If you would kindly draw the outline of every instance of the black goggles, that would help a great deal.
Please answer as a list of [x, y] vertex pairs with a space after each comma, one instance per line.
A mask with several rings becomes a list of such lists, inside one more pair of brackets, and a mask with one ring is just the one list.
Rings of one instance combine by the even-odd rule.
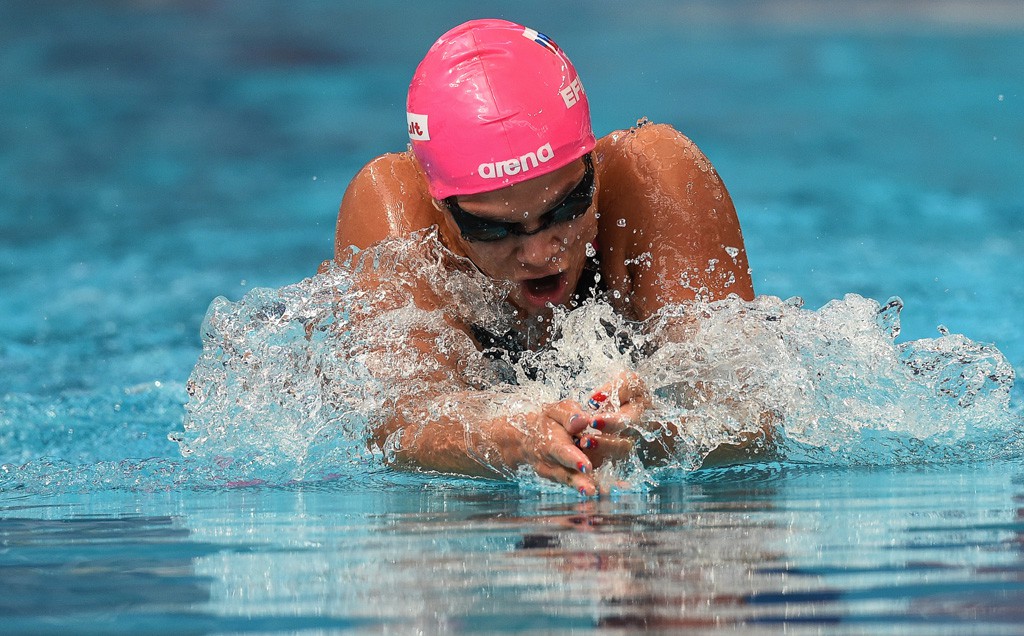
[[458, 225], [463, 238], [469, 241], [489, 242], [504, 239], [511, 235], [526, 236], [539, 233], [554, 225], [571, 221], [585, 214], [592, 205], [595, 191], [593, 163], [589, 152], [583, 156], [585, 172], [579, 184], [558, 203], [540, 217], [538, 227], [531, 231], [526, 231], [521, 223], [491, 220], [468, 213], [459, 206], [454, 195], [441, 201]]

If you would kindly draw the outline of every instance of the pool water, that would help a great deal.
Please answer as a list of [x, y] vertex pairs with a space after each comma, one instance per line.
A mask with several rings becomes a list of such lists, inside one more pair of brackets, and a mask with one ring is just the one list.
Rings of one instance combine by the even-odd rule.
[[[1023, 633], [1021, 390], [1006, 369], [1023, 369], [1024, 245], [1024, 15], [1018, 2], [944, 2], [900, 5], [779, 0], [772, 2], [591, 4], [451, 2], [447, 4], [271, 2], [22, 4], [0, 5], [0, 363], [0, 614], [9, 633], [481, 632], [720, 631], [819, 633]], [[786, 354], [795, 374], [820, 357], [832, 365], [785, 430], [788, 454], [775, 461], [712, 471], [669, 470], [611, 497], [592, 501], [526, 480], [499, 482], [392, 473], [347, 430], [326, 442], [290, 411], [258, 425], [242, 416], [191, 404], [186, 428], [189, 376], [211, 383], [207, 307], [223, 295], [223, 336], [260, 337], [240, 321], [297, 289], [331, 253], [335, 212], [348, 178], [373, 155], [404, 147], [404, 89], [418, 59], [438, 34], [461, 20], [485, 15], [513, 18], [547, 32], [569, 52], [585, 80], [598, 133], [632, 125], [640, 116], [674, 124], [695, 140], [716, 165], [737, 204], [759, 295], [804, 298], [803, 309], [779, 301], [763, 311], [786, 317], [756, 339], [754, 350]], [[824, 347], [816, 336], [874, 325], [869, 299], [883, 307], [892, 295], [903, 299], [895, 344], [874, 332]], [[941, 361], [931, 386], [896, 372], [924, 359]], [[764, 400], [782, 399], [769, 389], [780, 367], [766, 364], [755, 375]], [[252, 401], [271, 394], [270, 383], [251, 392]], [[728, 333], [729, 318], [709, 326]]]
[[13, 633], [44, 633], [72, 625], [77, 633], [200, 633], [295, 632], [420, 633], [663, 631], [798, 633], [1020, 633], [1024, 595], [1021, 500], [1024, 492], [1024, 466], [989, 465], [841, 470], [771, 466], [707, 474], [616, 499], [583, 501], [562, 496], [525, 496], [513, 486], [396, 479], [359, 486], [191, 490], [187, 492], [134, 492], [72, 493], [27, 505], [8, 499], [2, 522], [5, 629]]

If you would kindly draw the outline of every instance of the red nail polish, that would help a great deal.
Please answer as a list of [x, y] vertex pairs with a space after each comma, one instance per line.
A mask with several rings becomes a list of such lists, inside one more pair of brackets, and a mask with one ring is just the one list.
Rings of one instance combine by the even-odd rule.
[[589, 400], [589, 404], [593, 409], [597, 409], [607, 400], [609, 396], [605, 393], [601, 391], [597, 391], [591, 396]]
[[577, 467], [579, 471], [580, 472], [585, 474], [587, 472], [587, 468], [584, 462], [579, 462], [577, 466]]
[[597, 440], [592, 437], [586, 437], [583, 441], [583, 448], [587, 449], [591, 449], [596, 448], [598, 444]]
[[598, 418], [593, 420], [592, 420], [590, 424], [590, 428], [597, 430], [603, 430], [607, 423], [603, 420]]

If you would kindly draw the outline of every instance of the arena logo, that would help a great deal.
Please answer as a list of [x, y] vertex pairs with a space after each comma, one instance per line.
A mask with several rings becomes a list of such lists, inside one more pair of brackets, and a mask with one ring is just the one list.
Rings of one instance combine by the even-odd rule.
[[499, 178], [506, 176], [512, 176], [529, 170], [549, 161], [555, 156], [550, 143], [545, 143], [535, 152], [529, 152], [519, 157], [496, 162], [482, 163], [477, 167], [479, 176], [486, 179]]

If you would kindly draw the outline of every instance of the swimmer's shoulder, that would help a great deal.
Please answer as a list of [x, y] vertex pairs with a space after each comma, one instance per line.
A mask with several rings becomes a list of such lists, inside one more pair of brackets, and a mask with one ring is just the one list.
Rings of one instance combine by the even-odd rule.
[[599, 140], [596, 148], [598, 155], [606, 165], [605, 169], [617, 172], [649, 168], [661, 168], [664, 160], [672, 160], [676, 164], [682, 156], [699, 171], [701, 162], [710, 165], [703, 154], [692, 140], [669, 124], [651, 122], [646, 119], [641, 119], [631, 128], [613, 131]]
[[690, 199], [689, 191], [702, 183], [707, 187], [709, 179], [717, 180], [705, 157], [690, 139], [670, 125], [654, 123], [642, 118], [634, 127], [612, 132], [599, 140], [596, 147], [601, 207], [616, 219], [626, 219], [630, 229], [625, 233], [609, 227], [604, 241], [617, 239], [622, 242], [632, 244], [637, 230], [661, 228], [674, 217], [682, 217], [686, 207], [679, 204]]
[[735, 215], [731, 199], [715, 168], [693, 141], [670, 125], [651, 123], [641, 119], [633, 128], [612, 132], [599, 141], [597, 148], [602, 204], [607, 205], [610, 211], [633, 222], [633, 228], [650, 223], [662, 227], [671, 222], [711, 224], [720, 223], [716, 210], [731, 218]]
[[347, 189], [340, 205], [335, 242], [335, 255], [346, 253], [351, 245], [363, 249], [389, 237], [402, 236], [437, 223], [437, 212], [428, 193], [425, 175], [411, 152], [384, 154], [370, 161], [354, 176]]

